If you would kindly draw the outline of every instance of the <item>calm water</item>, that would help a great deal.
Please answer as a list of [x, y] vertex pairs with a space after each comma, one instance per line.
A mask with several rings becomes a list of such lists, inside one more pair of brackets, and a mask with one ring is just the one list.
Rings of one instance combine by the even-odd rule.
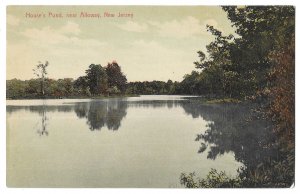
[[267, 154], [258, 152], [257, 139], [265, 135], [260, 129], [263, 124], [256, 122], [256, 125], [246, 125], [243, 120], [249, 112], [247, 108], [240, 105], [202, 105], [196, 102], [196, 97], [172, 96], [142, 96], [126, 98], [95, 100], [70, 99], [50, 100], [7, 100], [7, 186], [12, 187], [181, 187], [179, 178], [181, 173], [195, 171], [198, 176], [205, 177], [211, 168], [223, 170], [228, 174], [234, 176], [242, 165], [253, 165], [260, 158]]

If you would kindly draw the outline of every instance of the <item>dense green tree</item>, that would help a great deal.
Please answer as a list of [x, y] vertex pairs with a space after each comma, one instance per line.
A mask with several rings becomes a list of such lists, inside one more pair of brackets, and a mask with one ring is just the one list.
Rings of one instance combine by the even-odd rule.
[[26, 93], [25, 90], [27, 83], [23, 81], [17, 79], [13, 79], [11, 80], [7, 80], [6, 83], [6, 97], [8, 98], [12, 98], [25, 97]]
[[89, 88], [92, 95], [102, 95], [107, 93], [108, 85], [108, 78], [105, 69], [99, 64], [100, 65], [91, 64], [87, 70], [86, 71], [86, 76]]
[[30, 79], [29, 81], [28, 79], [25, 90], [26, 96], [30, 97], [39, 96], [40, 96], [41, 86], [40, 80], [38, 79]]
[[241, 37], [236, 40], [237, 46], [232, 53], [232, 61], [247, 75], [249, 80], [255, 80], [256, 84], [255, 89], [260, 90], [267, 86], [267, 75], [270, 70], [272, 63], [268, 56], [273, 50], [281, 50], [283, 46], [288, 44], [293, 36], [295, 28], [295, 9], [291, 6], [266, 6], [262, 7], [252, 6], [248, 6], [241, 8], [231, 6], [222, 8], [227, 12], [228, 17], [236, 29], [236, 33]]
[[76, 91], [76, 95], [83, 96], [89, 96], [91, 95], [89, 87], [88, 81], [86, 76], [81, 76], [75, 80], [73, 84], [74, 84], [74, 87]]
[[182, 93], [187, 94], [198, 94], [200, 93], [198, 85], [199, 79], [199, 73], [195, 71], [192, 71], [191, 74], [186, 74], [184, 77], [183, 81], [181, 83], [181, 89]]
[[207, 26], [208, 31], [214, 36], [215, 36], [215, 40], [208, 45], [207, 44], [207, 48], [208, 58], [202, 51], [198, 51], [198, 53], [200, 60], [194, 63], [196, 66], [196, 68], [202, 69], [201, 75], [199, 76], [198, 83], [200, 90], [202, 94], [210, 96], [225, 97], [236, 97], [234, 98], [244, 97], [245, 95], [238, 87], [245, 89], [245, 91], [249, 91], [245, 84], [243, 84], [244, 80], [237, 70], [238, 69], [232, 62], [231, 56], [231, 52], [235, 44], [233, 35], [223, 36], [221, 32], [216, 29], [212, 26]]
[[111, 62], [113, 63], [108, 63], [108, 64], [105, 68], [107, 76], [108, 82], [108, 87], [111, 88], [116, 87], [120, 92], [124, 94], [126, 90], [127, 79], [126, 77], [121, 70], [121, 68], [116, 61]]
[[[285, 44], [289, 44], [294, 32], [294, 7], [288, 6], [268, 6], [262, 7], [252, 6], [240, 7], [231, 6], [223, 8], [236, 30], [235, 36], [231, 35], [225, 36], [218, 30], [212, 26], [208, 26], [208, 30], [216, 39], [207, 46], [208, 57], [201, 51], [198, 52], [200, 61], [195, 62], [196, 68], [202, 69], [200, 76], [201, 78], [197, 79], [200, 90], [202, 94], [207, 94], [219, 97], [226, 97], [243, 98], [255, 95], [259, 91], [264, 90], [268, 85], [268, 74], [273, 64], [268, 56], [272, 51], [281, 50]], [[205, 86], [210, 91], [205, 93]]]

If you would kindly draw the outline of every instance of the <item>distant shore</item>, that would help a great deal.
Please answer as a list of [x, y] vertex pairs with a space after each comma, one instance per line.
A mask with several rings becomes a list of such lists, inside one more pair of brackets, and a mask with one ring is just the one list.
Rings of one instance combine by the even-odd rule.
[[6, 98], [6, 100], [37, 100], [46, 99], [44, 100], [51, 99], [100, 99], [111, 98], [115, 98], [132, 97], [138, 97], [141, 95], [135, 95], [129, 94], [131, 95], [120, 95], [100, 96], [75, 96], [59, 97], [50, 97], [47, 96], [43, 97], [31, 97], [25, 98], [27, 97], [19, 98]]
[[[6, 98], [6, 100], [40, 100], [44, 99], [44, 100], [63, 99], [105, 99], [118, 98], [135, 97], [139, 97], [142, 95], [127, 94], [129, 95], [116, 95], [104, 96], [106, 95], [98, 96], [90, 96], [92, 97], [86, 96], [71, 96], [58, 98], [52, 97], [48, 97], [24, 98]], [[192, 99], [191, 101], [198, 104], [231, 104], [246, 103], [250, 101], [246, 100], [243, 100], [231, 98], [216, 98], [204, 97], [198, 96], [200, 97], [196, 99]], [[152, 94], [155, 95], [161, 95], [159, 94]], [[168, 95], [171, 96], [173, 95]]]

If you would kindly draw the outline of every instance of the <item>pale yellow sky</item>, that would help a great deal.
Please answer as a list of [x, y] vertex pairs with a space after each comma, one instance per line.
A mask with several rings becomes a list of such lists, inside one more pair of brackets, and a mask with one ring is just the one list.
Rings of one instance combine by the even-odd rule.
[[[235, 32], [221, 7], [198, 6], [7, 6], [7, 79], [29, 79], [34, 77], [32, 70], [39, 61], [49, 60], [48, 74], [49, 78], [76, 78], [83, 75], [90, 64], [99, 64], [103, 66], [115, 59], [121, 65], [122, 71], [126, 74], [128, 81], [174, 80], [181, 81], [183, 76], [195, 69], [193, 63], [197, 59], [197, 50], [205, 50], [205, 46], [214, 39], [206, 30], [206, 24], [212, 25], [221, 30], [226, 34]], [[91, 14], [97, 17], [80, 17], [81, 12]], [[105, 13], [115, 14], [115, 17], [104, 17]], [[69, 18], [66, 14], [77, 14], [77, 17]], [[130, 17], [118, 17], [119, 13], [128, 15]], [[53, 17], [60, 13], [62, 17]], [[35, 15], [41, 17], [27, 17]]]

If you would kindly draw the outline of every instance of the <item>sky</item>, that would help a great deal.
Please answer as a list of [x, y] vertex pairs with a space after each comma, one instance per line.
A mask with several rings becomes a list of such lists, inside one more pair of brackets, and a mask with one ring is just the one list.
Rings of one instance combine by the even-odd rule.
[[[77, 78], [84, 75], [86, 70], [90, 64], [100, 64], [105, 67], [108, 62], [117, 61], [129, 81], [148, 81], [157, 80], [166, 81], [170, 79], [174, 81], [181, 81], [184, 75], [196, 70], [193, 62], [198, 60], [197, 51], [206, 51], [206, 45], [215, 39], [206, 29], [206, 25], [212, 25], [226, 34], [235, 33], [224, 11], [219, 6], [7, 6], [7, 66], [6, 80], [15, 78], [24, 80], [34, 78], [32, 69], [40, 62], [49, 61], [48, 72], [48, 77], [53, 79], [66, 78]], [[112, 14], [116, 17], [104, 17]], [[120, 13], [126, 17], [118, 17]], [[88, 15], [96, 17], [85, 17]]]

